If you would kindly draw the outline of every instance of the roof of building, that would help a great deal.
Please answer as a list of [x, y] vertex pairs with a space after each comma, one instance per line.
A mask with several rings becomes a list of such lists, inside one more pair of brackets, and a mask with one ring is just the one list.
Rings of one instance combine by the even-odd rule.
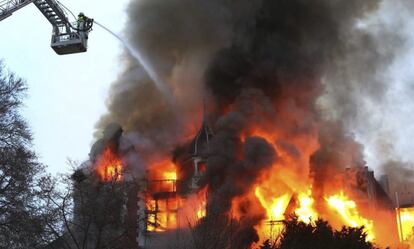
[[208, 152], [210, 145], [211, 140], [213, 136], [213, 132], [208, 122], [208, 120], [205, 114], [204, 115], [202, 125], [200, 129], [195, 137], [192, 141], [190, 145], [190, 152], [192, 156], [193, 157], [197, 157], [202, 155], [203, 153]]

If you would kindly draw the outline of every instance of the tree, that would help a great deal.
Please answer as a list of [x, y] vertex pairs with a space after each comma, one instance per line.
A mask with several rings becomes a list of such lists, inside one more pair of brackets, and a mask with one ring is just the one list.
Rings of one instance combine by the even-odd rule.
[[291, 219], [284, 222], [285, 226], [285, 229], [280, 238], [280, 241], [271, 247], [267, 244], [260, 248], [289, 249], [377, 249], [377, 247], [370, 242], [366, 242], [366, 234], [364, 231], [364, 227], [354, 228], [348, 227], [344, 227], [340, 230], [334, 230], [325, 220], [318, 220], [313, 224], [307, 224], [298, 220], [297, 217], [292, 217]]
[[45, 218], [50, 214], [48, 209], [44, 209], [45, 202], [43, 202], [43, 191], [50, 183], [50, 177], [46, 175], [44, 166], [39, 163], [35, 154], [31, 148], [32, 137], [29, 128], [19, 112], [27, 87], [24, 80], [6, 72], [0, 60], [0, 248], [36, 248], [40, 246], [50, 239], [47, 229], [44, 225]]
[[115, 180], [102, 182], [98, 176], [90, 167], [94, 165], [83, 164], [79, 167], [76, 162], [69, 162], [74, 169], [74, 173], [70, 175], [62, 175], [61, 182], [58, 187], [54, 186], [51, 190], [47, 192], [50, 205], [47, 209], [55, 210], [55, 219], [49, 219], [47, 225], [56, 237], [46, 248], [55, 249], [111, 249], [136, 248], [137, 244], [136, 240], [137, 218], [127, 212], [127, 205], [136, 205], [136, 199], [130, 197], [136, 196], [139, 186], [136, 181], [127, 183]]

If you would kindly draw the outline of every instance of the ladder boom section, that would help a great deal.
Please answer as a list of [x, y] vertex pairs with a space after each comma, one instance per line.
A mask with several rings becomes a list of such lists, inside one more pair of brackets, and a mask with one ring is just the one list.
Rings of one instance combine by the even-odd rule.
[[60, 27], [67, 26], [67, 28], [70, 24], [68, 19], [66, 15], [62, 9], [59, 5], [55, 0], [34, 0], [33, 2], [36, 6], [51, 24], [55, 27]]
[[33, 2], [33, 0], [0, 0], [0, 21], [10, 16], [16, 11]]
[[59, 3], [59, 0], [0, 0], [0, 21], [10, 16], [19, 9], [31, 3], [35, 5], [47, 20], [52, 24], [53, 28], [51, 42], [51, 46], [54, 51], [60, 55], [85, 52], [87, 51], [88, 35], [92, 29], [93, 23], [93, 19], [87, 17], [82, 13], [79, 14], [79, 18], [75, 24], [71, 24], [65, 12], [62, 8], [67, 8]]

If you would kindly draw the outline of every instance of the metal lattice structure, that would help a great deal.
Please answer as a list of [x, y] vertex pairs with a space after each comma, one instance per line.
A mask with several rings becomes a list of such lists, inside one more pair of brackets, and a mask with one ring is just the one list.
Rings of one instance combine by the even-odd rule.
[[53, 26], [62, 27], [60, 26], [65, 26], [69, 24], [67, 17], [62, 9], [59, 5], [55, 0], [4, 0], [0, 2], [0, 21], [12, 15], [16, 11], [22, 8], [31, 3], [33, 3]]
[[69, 22], [67, 17], [62, 9], [55, 0], [36, 0], [32, 2], [36, 5], [36, 6], [51, 24], [55, 27], [55, 26], [60, 27], [69, 25]]
[[2, 0], [4, 1], [0, 1], [0, 21], [12, 15], [12, 13], [20, 9], [33, 2], [33, 0]]

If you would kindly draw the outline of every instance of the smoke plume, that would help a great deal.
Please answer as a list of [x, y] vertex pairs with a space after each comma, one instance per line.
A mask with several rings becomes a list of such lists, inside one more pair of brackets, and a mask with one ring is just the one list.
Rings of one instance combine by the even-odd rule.
[[[209, 187], [212, 193], [208, 206], [218, 213], [228, 213], [234, 200], [250, 191], [268, 169], [284, 163], [278, 156], [280, 152], [293, 160], [299, 174], [311, 174], [315, 182], [323, 183], [328, 174], [338, 172], [349, 166], [363, 166], [362, 146], [356, 142], [347, 129], [358, 112], [358, 105], [366, 96], [377, 101], [388, 91], [380, 73], [392, 62], [396, 52], [383, 44], [398, 44], [397, 36], [388, 30], [371, 30], [369, 18], [380, 6], [380, 0], [316, 0], [312, 1], [294, 0], [246, 0], [240, 1], [204, 0], [143, 0], [131, 2], [128, 9], [129, 19], [126, 31], [129, 35], [130, 42], [144, 53], [146, 58], [166, 83], [172, 94], [173, 102], [166, 99], [131, 58], [126, 56], [126, 68], [112, 88], [108, 102], [109, 112], [98, 122], [98, 129], [110, 122], [118, 122], [126, 131], [139, 153], [148, 157], [168, 154], [176, 147], [189, 141], [199, 125], [203, 100], [207, 100], [210, 120], [215, 131], [208, 154], [207, 171], [200, 183]], [[242, 205], [252, 205], [246, 199], [237, 207], [246, 221], [240, 231], [249, 231], [245, 247], [256, 240], [253, 227], [258, 224], [264, 215], [250, 214]], [[278, 133], [278, 140], [256, 136], [267, 129]], [[322, 186], [318, 191], [324, 191]]]

